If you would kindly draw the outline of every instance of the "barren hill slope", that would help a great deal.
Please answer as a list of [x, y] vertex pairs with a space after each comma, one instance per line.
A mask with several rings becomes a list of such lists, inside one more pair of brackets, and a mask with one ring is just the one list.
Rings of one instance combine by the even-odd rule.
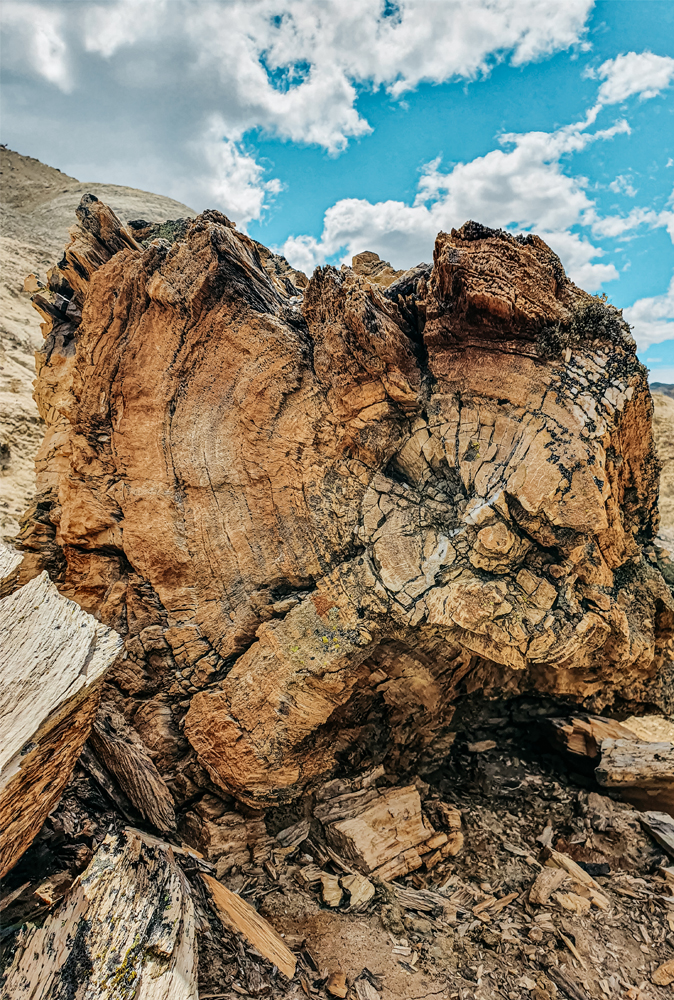
[[0, 532], [0, 536], [12, 536], [18, 529], [18, 518], [32, 497], [34, 488], [33, 458], [44, 432], [32, 396], [32, 383], [35, 376], [33, 352], [42, 342], [38, 315], [32, 307], [29, 293], [23, 290], [25, 277], [32, 272], [45, 282], [47, 269], [61, 257], [68, 230], [75, 221], [75, 210], [83, 194], [89, 192], [109, 204], [124, 222], [139, 218], [157, 221], [194, 215], [193, 210], [170, 198], [122, 186], [82, 182], [36, 160], [0, 146]]

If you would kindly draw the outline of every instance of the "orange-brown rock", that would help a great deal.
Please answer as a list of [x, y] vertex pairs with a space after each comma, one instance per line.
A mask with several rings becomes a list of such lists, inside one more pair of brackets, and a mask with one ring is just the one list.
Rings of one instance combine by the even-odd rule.
[[[295, 796], [312, 780], [341, 765], [425, 766], [451, 745], [452, 702], [465, 691], [507, 695], [530, 690], [575, 699], [595, 711], [618, 697], [639, 703], [668, 656], [674, 620], [671, 592], [641, 550], [657, 530], [657, 467], [651, 432], [652, 403], [630, 334], [618, 312], [570, 284], [556, 255], [537, 236], [515, 237], [472, 224], [437, 238], [433, 268], [422, 265], [382, 288], [351, 269], [319, 268], [309, 281], [211, 211], [176, 229], [176, 240], [134, 240], [100, 202], [84, 198], [66, 255], [36, 302], [46, 318], [36, 395], [48, 432], [38, 460], [38, 497], [22, 531], [26, 573], [49, 565], [63, 591], [126, 635], [127, 658], [113, 673], [129, 717], [142, 716], [149, 695], [159, 696], [214, 785], [253, 805]], [[163, 733], [142, 738], [162, 746], [164, 777], [173, 790], [180, 761], [170, 756], [171, 727], [162, 715]]]

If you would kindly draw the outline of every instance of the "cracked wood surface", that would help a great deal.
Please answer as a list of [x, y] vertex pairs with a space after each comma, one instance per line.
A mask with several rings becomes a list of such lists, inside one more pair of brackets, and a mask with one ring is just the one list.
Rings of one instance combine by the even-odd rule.
[[[64, 592], [124, 633], [127, 657], [113, 671], [127, 713], [146, 745], [161, 748], [156, 765], [183, 802], [195, 792], [187, 773], [194, 751], [216, 787], [252, 805], [288, 799], [341, 763], [360, 767], [384, 759], [391, 768], [432, 766], [451, 743], [452, 703], [464, 692], [510, 695], [533, 691], [590, 703], [594, 712], [618, 697], [644, 701], [671, 648], [674, 620], [670, 590], [641, 550], [657, 530], [657, 465], [651, 432], [652, 400], [628, 330], [618, 312], [569, 283], [555, 254], [536, 236], [517, 238], [470, 223], [437, 239], [433, 263], [399, 275], [387, 287], [350, 268], [318, 268], [309, 281], [213, 211], [184, 226], [173, 241], [136, 242], [99, 201], [83, 198], [72, 240], [38, 305], [45, 319], [36, 396], [48, 429], [38, 460], [38, 502], [23, 526], [24, 576], [48, 564]], [[148, 698], [160, 698], [163, 714], [148, 712]]]

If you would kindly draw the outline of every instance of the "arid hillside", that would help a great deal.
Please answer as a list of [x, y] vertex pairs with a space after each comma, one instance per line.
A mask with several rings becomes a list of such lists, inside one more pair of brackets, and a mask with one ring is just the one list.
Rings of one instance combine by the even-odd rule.
[[654, 407], [653, 427], [659, 459], [662, 464], [660, 483], [660, 505], [661, 523], [659, 537], [669, 550], [674, 549], [674, 385], [658, 383], [651, 385]]
[[33, 351], [42, 345], [39, 317], [30, 302], [31, 292], [23, 290], [26, 276], [33, 273], [45, 284], [47, 271], [61, 256], [68, 232], [75, 220], [75, 210], [83, 194], [89, 192], [104, 200], [124, 222], [140, 218], [157, 221], [194, 215], [190, 208], [169, 198], [130, 188], [102, 183], [84, 183], [34, 159], [0, 146], [0, 536], [12, 537], [18, 531], [18, 519], [34, 494], [34, 457], [44, 432], [32, 395], [35, 372]]

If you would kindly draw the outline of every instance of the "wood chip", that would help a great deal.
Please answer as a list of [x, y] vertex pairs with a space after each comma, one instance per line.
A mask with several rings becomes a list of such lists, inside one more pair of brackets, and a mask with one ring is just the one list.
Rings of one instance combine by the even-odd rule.
[[381, 1000], [381, 995], [368, 979], [364, 978], [359, 978], [354, 985], [358, 1000]]
[[590, 911], [591, 906], [591, 902], [590, 898], [585, 898], [573, 892], [564, 893], [556, 892], [552, 897], [565, 909], [583, 916]]
[[462, 850], [464, 846], [464, 834], [459, 830], [455, 830], [450, 833], [446, 844], [440, 849], [443, 857], [453, 857], [459, 854]]
[[497, 744], [494, 740], [484, 740], [468, 744], [467, 748], [469, 752], [480, 753], [496, 748]]
[[371, 881], [366, 877], [361, 874], [343, 876], [340, 880], [341, 885], [350, 894], [349, 908], [353, 910], [363, 910], [375, 895], [375, 888]]
[[560, 937], [567, 947], [572, 954], [577, 960], [583, 968], [586, 968], [586, 964], [578, 952], [575, 946], [571, 940], [565, 934], [560, 931], [559, 933]]
[[326, 985], [327, 992], [332, 996], [340, 998], [344, 998], [347, 996], [348, 988], [346, 982], [346, 978], [343, 972], [339, 971], [335, 971], [330, 974]]
[[239, 896], [232, 892], [211, 876], [202, 873], [202, 878], [209, 891], [217, 912], [224, 926], [229, 930], [242, 935], [257, 951], [274, 965], [290, 980], [294, 976], [296, 968], [296, 960], [280, 936], [257, 911]]
[[321, 873], [322, 897], [323, 901], [329, 906], [335, 908], [339, 906], [342, 900], [343, 891], [338, 877], [325, 873]]
[[674, 959], [670, 959], [656, 968], [652, 974], [651, 979], [654, 984], [660, 986], [667, 986], [674, 983]]
[[518, 892], [512, 892], [497, 900], [490, 908], [490, 912], [494, 914], [500, 912], [512, 902], [518, 898], [519, 894]]
[[529, 902], [536, 905], [543, 905], [547, 903], [552, 893], [559, 889], [564, 882], [568, 881], [569, 877], [568, 872], [559, 868], [543, 868], [532, 885], [529, 891]]

